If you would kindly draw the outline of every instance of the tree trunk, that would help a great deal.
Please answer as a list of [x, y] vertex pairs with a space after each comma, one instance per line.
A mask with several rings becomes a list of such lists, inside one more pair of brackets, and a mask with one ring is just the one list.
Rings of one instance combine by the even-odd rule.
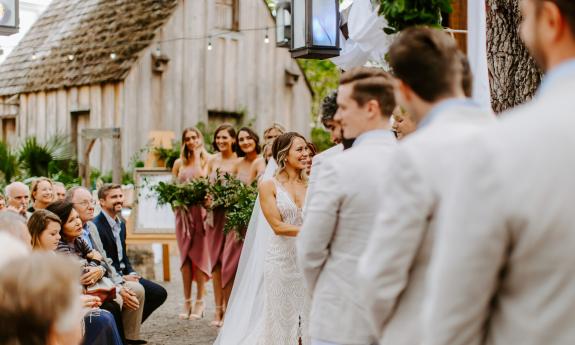
[[519, 29], [520, 17], [518, 0], [486, 0], [487, 16], [487, 48], [489, 75], [491, 88], [492, 107], [495, 112], [499, 113], [523, 103], [532, 97], [540, 83], [542, 74], [521, 41], [519, 35]]

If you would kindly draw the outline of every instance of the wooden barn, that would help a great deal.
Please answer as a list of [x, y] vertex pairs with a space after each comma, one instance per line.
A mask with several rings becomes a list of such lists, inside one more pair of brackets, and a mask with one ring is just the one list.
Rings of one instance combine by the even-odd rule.
[[79, 137], [83, 128], [121, 128], [121, 150], [114, 151], [111, 142], [97, 142], [90, 156], [90, 164], [106, 171], [111, 169], [113, 160], [121, 159], [123, 167], [127, 167], [131, 156], [147, 144], [150, 131], [171, 130], [178, 136], [184, 127], [195, 125], [199, 121], [210, 123], [226, 121], [240, 122], [255, 118], [255, 128], [260, 132], [274, 121], [307, 135], [309, 131], [312, 92], [302, 71], [287, 49], [275, 47], [275, 21], [264, 0], [54, 0], [19, 44], [0, 67], [0, 115], [2, 140], [14, 143], [27, 136], [35, 136], [42, 141], [57, 133], [70, 134], [81, 158], [82, 143]]

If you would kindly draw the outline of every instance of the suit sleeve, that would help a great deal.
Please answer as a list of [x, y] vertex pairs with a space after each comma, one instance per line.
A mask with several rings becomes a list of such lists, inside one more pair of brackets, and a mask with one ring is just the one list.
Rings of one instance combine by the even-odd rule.
[[450, 186], [443, 192], [438, 214], [438, 230], [434, 247], [434, 254], [430, 270], [426, 301], [424, 308], [424, 325], [423, 334], [424, 344], [474, 345], [483, 343], [490, 312], [490, 305], [496, 293], [500, 275], [505, 264], [510, 242], [506, 224], [508, 217], [504, 192], [510, 188], [498, 181], [502, 175], [494, 161], [495, 154], [481, 147], [481, 143], [474, 142], [469, 145], [459, 145], [474, 151], [461, 151], [456, 158], [463, 165], [452, 177]]
[[432, 211], [434, 202], [431, 189], [424, 181], [405, 152], [398, 149], [395, 153], [380, 191], [381, 207], [375, 221], [371, 237], [366, 250], [359, 263], [360, 291], [364, 298], [369, 314], [369, 321], [378, 335], [382, 334], [385, 324], [392, 314], [400, 296], [408, 283], [410, 270], [424, 238], [428, 227], [428, 218]]
[[306, 195], [306, 200], [307, 200], [304, 206], [303, 214], [305, 220], [306, 216], [309, 203], [309, 199], [313, 192], [319, 171], [319, 169], [321, 165], [322, 159], [321, 155], [317, 155], [319, 156], [315, 156], [312, 160], [312, 164], [311, 171], [308, 182], [308, 187]]
[[341, 201], [341, 187], [338, 180], [338, 174], [331, 160], [327, 160], [322, 163], [322, 167], [319, 172], [314, 191], [310, 198], [306, 215], [304, 222], [297, 240], [297, 248], [299, 264], [302, 269], [305, 281], [309, 291], [313, 294], [318, 277], [329, 254], [329, 246], [335, 230]]

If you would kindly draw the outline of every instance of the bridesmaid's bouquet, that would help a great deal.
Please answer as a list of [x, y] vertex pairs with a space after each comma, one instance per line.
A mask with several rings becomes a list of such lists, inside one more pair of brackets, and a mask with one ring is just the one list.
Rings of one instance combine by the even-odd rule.
[[245, 231], [249, 223], [257, 195], [257, 190], [256, 183], [250, 185], [246, 185], [234, 176], [228, 173], [222, 174], [218, 171], [215, 180], [210, 185], [208, 189], [208, 194], [211, 200], [210, 209], [225, 209], [226, 222], [223, 230], [226, 235], [232, 231], [234, 231], [238, 240], [244, 240]]
[[210, 197], [211, 201], [209, 208], [212, 209], [224, 208], [227, 212], [238, 200], [238, 192], [244, 184], [234, 176], [228, 173], [221, 174], [218, 169], [215, 181], [212, 181], [208, 188], [208, 196]]
[[226, 215], [226, 222], [224, 228], [225, 235], [231, 231], [235, 231], [238, 240], [244, 240], [245, 232], [249, 224], [258, 193], [257, 188], [257, 182], [255, 182], [251, 185], [242, 184], [236, 194], [237, 196], [237, 202], [228, 209]]
[[151, 187], [156, 196], [158, 201], [158, 205], [162, 205], [169, 204], [173, 209], [184, 208], [195, 205], [203, 205], [208, 192], [209, 182], [207, 178], [199, 178], [188, 182], [180, 184], [173, 182], [161, 182]]

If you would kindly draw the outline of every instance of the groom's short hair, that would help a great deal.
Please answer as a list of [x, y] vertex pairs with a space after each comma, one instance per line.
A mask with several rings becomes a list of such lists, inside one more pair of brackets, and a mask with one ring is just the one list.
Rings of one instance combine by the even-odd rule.
[[353, 84], [353, 92], [351, 97], [361, 106], [372, 100], [378, 101], [383, 116], [390, 116], [396, 107], [396, 103], [394, 94], [393, 79], [390, 74], [379, 68], [357, 67], [342, 74], [340, 81], [340, 85]]
[[439, 30], [427, 27], [416, 27], [404, 30], [390, 47], [388, 58], [394, 76], [406, 84], [422, 99], [428, 102], [434, 102], [443, 97], [451, 96], [461, 85], [463, 69], [460, 52], [454, 39], [446, 33]]

